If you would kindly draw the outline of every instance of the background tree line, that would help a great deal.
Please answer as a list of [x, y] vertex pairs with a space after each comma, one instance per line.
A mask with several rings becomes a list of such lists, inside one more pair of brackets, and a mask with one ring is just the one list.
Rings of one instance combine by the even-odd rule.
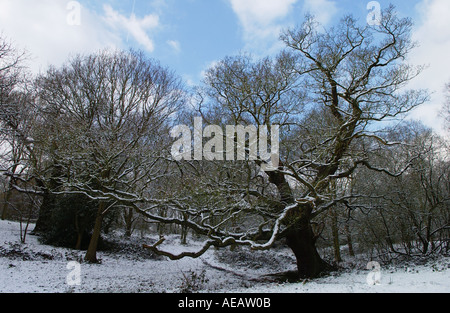
[[[344, 245], [350, 255], [363, 252], [387, 260], [399, 255], [428, 255], [448, 252], [450, 187], [448, 142], [417, 122], [392, 123], [428, 100], [427, 90], [407, 90], [407, 83], [422, 72], [423, 67], [410, 65], [404, 60], [416, 45], [411, 39], [412, 20], [398, 17], [393, 6], [384, 10], [381, 25], [362, 25], [351, 16], [344, 16], [336, 26], [324, 29], [309, 15], [299, 27], [283, 32], [280, 37], [287, 47], [277, 55], [257, 60], [246, 54], [226, 57], [208, 70], [201, 86], [191, 90], [171, 71], [137, 51], [101, 51], [95, 54], [74, 56], [59, 68], [52, 67], [37, 77], [28, 76], [22, 65], [24, 56], [3, 37], [0, 41], [0, 107], [4, 187], [2, 216], [37, 217], [35, 231], [45, 242], [87, 250], [85, 260], [95, 263], [102, 232], [122, 226], [129, 237], [138, 221], [152, 223], [162, 237], [155, 243], [145, 243], [144, 247], [171, 258], [198, 257], [212, 247], [247, 246], [255, 250], [270, 250], [278, 241], [286, 244], [296, 256], [299, 277], [315, 277], [332, 268], [330, 259], [325, 260], [318, 247], [331, 249], [334, 261], [339, 262]], [[263, 171], [264, 159], [229, 162], [218, 161], [174, 161], [170, 155], [172, 140], [169, 135], [171, 127], [178, 124], [192, 125], [192, 118], [198, 115], [213, 125], [280, 125], [280, 166], [274, 171]], [[206, 241], [199, 251], [176, 254], [160, 249], [167, 233], [179, 233], [184, 243], [190, 231]], [[22, 205], [11, 213], [13, 193], [28, 196], [29, 210]]]

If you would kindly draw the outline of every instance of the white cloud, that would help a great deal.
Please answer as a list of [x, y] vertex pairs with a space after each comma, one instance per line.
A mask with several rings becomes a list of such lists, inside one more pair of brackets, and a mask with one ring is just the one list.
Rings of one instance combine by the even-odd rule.
[[[286, 28], [293, 26], [298, 21], [298, 17], [291, 14], [299, 0], [228, 0], [233, 10], [237, 16], [242, 27], [244, 40], [246, 41], [247, 49], [261, 51], [265, 53], [270, 52], [271, 50], [275, 51], [283, 46], [278, 39], [281, 31]], [[319, 22], [325, 25], [331, 21], [338, 11], [336, 2], [332, 0], [304, 0], [302, 9], [303, 13], [309, 12], [314, 15]]]
[[298, 0], [280, 0], [276, 1], [270, 0], [230, 0], [232, 7], [245, 27], [253, 27], [255, 23], [259, 25], [269, 25], [277, 19], [286, 16], [294, 3]]
[[105, 16], [104, 19], [112, 28], [118, 29], [124, 29], [141, 45], [149, 52], [153, 52], [155, 47], [153, 40], [149, 36], [147, 32], [158, 27], [159, 23], [159, 17], [154, 14], [147, 15], [141, 19], [137, 18], [135, 14], [133, 14], [129, 17], [127, 17], [114, 10], [110, 5], [104, 5]]
[[336, 14], [338, 11], [335, 1], [325, 0], [305, 0], [303, 10], [304, 12], [308, 12], [315, 16], [316, 20], [323, 25], [328, 24]]
[[60, 65], [71, 55], [77, 53], [92, 52], [110, 46], [114, 47], [120, 44], [120, 39], [103, 25], [96, 14], [82, 7], [79, 16], [80, 25], [71, 26], [68, 22], [68, 17], [75, 12], [66, 6], [70, 1], [48, 0], [16, 0], [12, 1], [0, 1], [0, 28], [5, 36], [12, 40], [19, 49], [26, 49], [30, 56], [30, 67], [33, 72], [44, 71], [49, 64]]
[[109, 6], [104, 6], [102, 12], [95, 12], [81, 5], [79, 12], [76, 8], [78, 1], [46, 0], [1, 0], [0, 5], [0, 33], [14, 42], [18, 49], [26, 49], [30, 55], [29, 66], [33, 72], [45, 71], [48, 65], [60, 66], [69, 56], [79, 53], [92, 53], [102, 49], [123, 47], [130, 37], [150, 52], [154, 50], [155, 45], [148, 33], [158, 27], [159, 20], [157, 15], [152, 14], [139, 18], [134, 15], [127, 17], [119, 13]]
[[[295, 4], [299, 0], [279, 0], [275, 1], [271, 0], [229, 0], [230, 3], [233, 10], [237, 16], [243, 29], [244, 39], [247, 43], [247, 45], [264, 49], [278, 39], [281, 30], [284, 25], [283, 19], [287, 17]], [[262, 43], [265, 47], [260, 47]]]
[[450, 82], [450, 61], [449, 57], [450, 47], [450, 25], [448, 17], [450, 16], [450, 1], [446, 0], [423, 0], [416, 8], [421, 17], [416, 21], [417, 27], [414, 32], [413, 39], [420, 43], [420, 47], [416, 48], [411, 54], [410, 61], [415, 64], [421, 64], [430, 66], [409, 85], [413, 88], [428, 88], [433, 94], [430, 102], [424, 105], [413, 112], [411, 117], [422, 121], [427, 125], [442, 133], [443, 126], [443, 120], [439, 118], [439, 112], [445, 100], [444, 88], [446, 83]]
[[181, 46], [179, 42], [180, 41], [172, 40], [168, 40], [166, 43], [172, 48], [175, 53], [179, 53], [181, 50]]

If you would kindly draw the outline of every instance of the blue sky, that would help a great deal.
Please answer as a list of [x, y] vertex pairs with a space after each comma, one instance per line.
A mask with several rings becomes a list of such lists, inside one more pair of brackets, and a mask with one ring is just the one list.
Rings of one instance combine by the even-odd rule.
[[[4, 36], [11, 38], [19, 47], [27, 50], [31, 56], [30, 67], [35, 72], [44, 71], [51, 64], [59, 66], [71, 55], [79, 52], [88, 53], [107, 47], [140, 49], [175, 71], [190, 85], [198, 84], [205, 70], [223, 57], [245, 51], [258, 57], [275, 53], [284, 47], [278, 39], [280, 30], [300, 24], [306, 12], [311, 12], [325, 25], [331, 25], [344, 15], [350, 13], [364, 22], [369, 12], [366, 7], [370, 0], [77, 0], [0, 0], [0, 30]], [[415, 22], [414, 38], [423, 44], [411, 56], [411, 62], [430, 65], [426, 73], [412, 84], [413, 87], [428, 88], [435, 92], [430, 103], [416, 112], [412, 116], [435, 128], [443, 125], [437, 115], [445, 97], [443, 90], [445, 83], [450, 81], [450, 5], [450, 0], [379, 0], [382, 9], [391, 3], [395, 5], [400, 15], [412, 17]], [[72, 24], [68, 20], [79, 22]]]
[[[240, 5], [247, 0], [158, 0], [154, 1], [142, 0], [114, 0], [104, 1], [80, 0], [83, 7], [94, 11], [100, 15], [105, 14], [105, 7], [109, 6], [122, 16], [131, 19], [134, 14], [137, 21], [142, 20], [151, 15], [158, 17], [158, 26], [147, 30], [148, 38], [153, 42], [154, 48], [150, 49], [135, 36], [125, 29], [119, 32], [123, 38], [122, 45], [144, 50], [151, 56], [166, 64], [190, 81], [197, 82], [201, 77], [202, 71], [216, 61], [227, 55], [234, 54], [244, 51], [260, 56], [266, 55], [277, 51], [283, 46], [278, 40], [279, 31], [283, 28], [294, 26], [301, 21], [306, 12], [311, 11], [325, 24], [332, 23], [345, 14], [350, 13], [364, 21], [368, 13], [367, 6], [368, 1], [342, 0], [336, 2], [324, 0], [319, 1], [287, 0], [249, 0], [249, 6]], [[402, 14], [410, 16], [416, 16], [415, 5], [421, 1], [398, 1], [394, 3]], [[267, 9], [258, 9], [258, 3], [266, 2]], [[384, 1], [379, 1], [381, 7], [387, 6], [390, 2]], [[271, 8], [281, 8], [279, 12]]]
[[[261, 56], [276, 52], [283, 46], [278, 39], [280, 29], [296, 25], [301, 22], [305, 13], [310, 10], [325, 24], [332, 23], [345, 14], [350, 13], [364, 21], [368, 15], [367, 5], [368, 1], [343, 0], [337, 1], [316, 1], [268, 0], [267, 10], [254, 8], [254, 14], [252, 4], [265, 1], [257, 0], [251, 1], [250, 8], [225, 0], [174, 0], [158, 1], [128, 0], [116, 1], [84, 1], [83, 5], [94, 8], [100, 15], [105, 6], [110, 6], [124, 17], [131, 17], [134, 13], [138, 20], [153, 14], [158, 15], [158, 26], [148, 31], [148, 35], [154, 44], [154, 50], [150, 51], [135, 37], [127, 31], [121, 34], [126, 37], [125, 46], [131, 46], [137, 49], [147, 50], [148, 54], [171, 67], [187, 79], [197, 82], [201, 77], [202, 71], [216, 61], [227, 55], [234, 54], [245, 51]], [[399, 1], [395, 3], [402, 15], [417, 16], [415, 5], [421, 1]], [[271, 7], [287, 7], [278, 13], [271, 11]], [[381, 7], [387, 6], [390, 2], [384, 1], [379, 1]], [[94, 6], [88, 2], [95, 2]]]

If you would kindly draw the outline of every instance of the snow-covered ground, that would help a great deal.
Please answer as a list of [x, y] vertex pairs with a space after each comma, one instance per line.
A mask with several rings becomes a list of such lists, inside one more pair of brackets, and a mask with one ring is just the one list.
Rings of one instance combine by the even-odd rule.
[[[0, 293], [60, 293], [71, 292], [90, 293], [94, 292], [109, 293], [138, 293], [161, 292], [176, 293], [188, 289], [199, 292], [240, 293], [354, 293], [430, 293], [428, 292], [450, 293], [450, 259], [444, 257], [420, 266], [403, 266], [381, 268], [379, 285], [369, 285], [367, 279], [372, 273], [363, 266], [355, 266], [354, 269], [341, 271], [320, 279], [298, 283], [274, 283], [262, 278], [267, 274], [286, 270], [286, 264], [294, 269], [295, 265], [289, 251], [278, 249], [272, 253], [258, 254], [245, 251], [225, 251], [219, 252], [212, 249], [199, 259], [184, 259], [177, 261], [171, 261], [163, 257], [156, 257], [141, 255], [136, 256], [132, 251], [110, 252], [98, 252], [102, 263], [97, 265], [81, 263], [79, 269], [80, 285], [68, 286], [67, 278], [71, 283], [78, 273], [77, 268], [68, 266], [71, 261], [82, 260], [83, 252], [43, 245], [33, 236], [28, 234], [25, 245], [20, 244], [20, 228], [18, 223], [7, 221], [0, 221]], [[169, 241], [172, 249], [180, 248], [175, 240]]]

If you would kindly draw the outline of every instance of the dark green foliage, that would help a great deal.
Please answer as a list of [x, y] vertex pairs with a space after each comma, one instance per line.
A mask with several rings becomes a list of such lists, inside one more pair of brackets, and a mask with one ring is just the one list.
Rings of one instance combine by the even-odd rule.
[[46, 231], [41, 233], [41, 239], [43, 243], [61, 247], [74, 248], [83, 250], [87, 249], [95, 220], [96, 212], [99, 204], [82, 195], [59, 195], [54, 198], [55, 201], [50, 218], [50, 222]]

